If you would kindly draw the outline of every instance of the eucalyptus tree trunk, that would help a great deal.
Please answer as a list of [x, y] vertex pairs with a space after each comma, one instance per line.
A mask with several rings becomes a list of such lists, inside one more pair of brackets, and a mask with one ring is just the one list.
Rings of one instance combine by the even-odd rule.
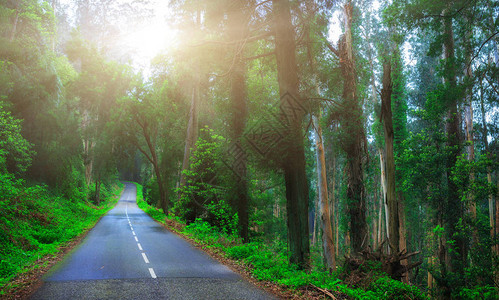
[[386, 202], [388, 206], [389, 246], [395, 256], [400, 250], [399, 223], [399, 205], [396, 193], [395, 172], [394, 145], [394, 133], [392, 120], [391, 97], [392, 92], [391, 69], [391, 63], [386, 61], [383, 65], [383, 84], [381, 97], [382, 101], [381, 108], [381, 117], [384, 129], [385, 146], [386, 162], [385, 160], [386, 172]]
[[364, 180], [364, 164], [363, 160], [364, 150], [363, 144], [364, 138], [363, 115], [362, 108], [359, 102], [357, 87], [357, 78], [355, 70], [355, 59], [353, 53], [352, 28], [353, 19], [353, 4], [349, 1], [344, 5], [345, 25], [345, 32], [339, 42], [340, 68], [344, 79], [343, 94], [343, 98], [344, 102], [341, 119], [342, 127], [344, 131], [342, 141], [342, 147], [347, 159], [346, 171], [347, 175], [347, 195], [348, 210], [350, 218], [351, 245], [355, 254], [360, 252], [367, 245], [368, 239], [368, 231], [366, 219], [366, 206]]
[[[445, 271], [462, 274], [467, 260], [467, 244], [465, 238], [460, 235], [454, 236], [459, 230], [458, 224], [460, 219], [463, 218], [463, 207], [458, 194], [459, 187], [452, 180], [451, 170], [456, 164], [460, 151], [460, 126], [458, 104], [457, 99], [453, 99], [449, 104], [445, 129], [447, 138], [447, 146], [450, 151], [446, 164], [447, 180], [447, 200], [443, 207], [442, 213], [448, 239], [455, 239], [455, 245], [451, 251], [448, 245], [440, 244], [445, 253], [440, 256], [440, 263], [445, 266]], [[444, 33], [444, 53], [447, 67], [445, 71], [444, 82], [449, 89], [455, 89], [457, 85], [456, 72], [456, 64], [454, 39], [451, 16], [443, 19]], [[446, 284], [444, 287], [444, 297], [450, 297], [451, 291], [453, 287]]]
[[[489, 218], [490, 232], [490, 236], [492, 241], [498, 241], [494, 238], [498, 237], [499, 230], [498, 217], [499, 213], [498, 200], [498, 196], [491, 193], [488, 196]], [[488, 134], [488, 127], [486, 123], [485, 109], [484, 105], [483, 96], [483, 85], [481, 85], [481, 94], [480, 101], [483, 132], [483, 141], [487, 158], [491, 159], [491, 155], [489, 151], [489, 146], [487, 138]], [[490, 167], [487, 167], [487, 181], [490, 187], [492, 184], [492, 171]], [[492, 250], [495, 255], [499, 256], [499, 245], [495, 244], [492, 244]], [[499, 272], [496, 272], [496, 276], [498, 276]], [[495, 203], [493, 202], [495, 197]], [[494, 203], [495, 205], [495, 211], [494, 208]]]
[[[283, 159], [283, 166], [285, 181], [287, 205], [288, 244], [290, 252], [290, 261], [303, 269], [309, 268], [310, 247], [309, 242], [308, 203], [308, 186], [305, 168], [304, 142], [301, 124], [303, 112], [289, 114], [284, 113], [281, 117], [287, 119], [288, 123], [287, 134], [285, 145], [288, 154]], [[289, 0], [273, 0], [275, 43], [275, 50], [280, 97], [282, 105], [286, 105], [285, 101], [291, 98], [297, 101], [302, 101], [299, 96], [297, 66], [296, 62], [294, 29], [291, 19], [290, 5]]]
[[[474, 141], [473, 118], [473, 109], [472, 105], [473, 85], [467, 87], [465, 91], [464, 108], [465, 129], [466, 143], [467, 158], [470, 163], [475, 161]], [[469, 27], [464, 34], [465, 60], [465, 64], [464, 77], [468, 84], [471, 84], [472, 73], [471, 62], [472, 51], [470, 42], [471, 33]], [[477, 211], [475, 199], [473, 192], [468, 192], [467, 198], [468, 204], [472, 219], [476, 222], [477, 215]], [[473, 243], [476, 247], [478, 244], [478, 231], [476, 226], [473, 227], [472, 237]], [[472, 185], [475, 180], [475, 174], [473, 170], [469, 175], [470, 182]]]
[[313, 116], [313, 121], [315, 130], [316, 154], [316, 162], [317, 166], [316, 168], [318, 183], [318, 193], [320, 217], [320, 224], [322, 231], [322, 243], [324, 256], [329, 270], [335, 270], [336, 267], [335, 250], [329, 205], [325, 157], [321, 126], [318, 121], [318, 117]]
[[[380, 175], [382, 190], [382, 196], [380, 200], [382, 202], [382, 206], [380, 206], [380, 228], [382, 224], [384, 227], [383, 233], [386, 234], [386, 237], [389, 241], [390, 237], [389, 226], [389, 221], [387, 196], [387, 192], [386, 167], [384, 149], [378, 149], [380, 161]], [[381, 224], [383, 217], [383, 207], [384, 209], [384, 222], [385, 223]], [[391, 252], [389, 245], [387, 247], [387, 253]]]

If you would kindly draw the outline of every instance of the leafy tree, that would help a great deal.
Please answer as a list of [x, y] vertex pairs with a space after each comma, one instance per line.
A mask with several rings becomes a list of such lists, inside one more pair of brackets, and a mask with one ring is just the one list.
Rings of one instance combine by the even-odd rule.
[[33, 155], [32, 146], [21, 134], [21, 120], [16, 119], [7, 111], [4, 103], [0, 102], [0, 172], [5, 173], [7, 172], [15, 174], [20, 174], [26, 171], [30, 164]]

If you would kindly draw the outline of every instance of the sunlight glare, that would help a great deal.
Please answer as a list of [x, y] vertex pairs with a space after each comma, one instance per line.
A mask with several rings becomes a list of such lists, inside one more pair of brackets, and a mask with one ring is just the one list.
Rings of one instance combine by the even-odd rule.
[[149, 62], [157, 55], [172, 48], [175, 45], [176, 31], [165, 24], [158, 23], [154, 24], [149, 24], [140, 28], [126, 36], [125, 41], [126, 46], [136, 55], [142, 60]]

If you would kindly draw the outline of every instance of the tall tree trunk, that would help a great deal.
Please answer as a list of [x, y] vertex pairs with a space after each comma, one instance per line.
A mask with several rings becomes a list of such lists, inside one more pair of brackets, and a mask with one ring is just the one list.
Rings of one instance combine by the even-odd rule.
[[[396, 193], [395, 168], [394, 147], [394, 135], [392, 115], [392, 98], [391, 61], [383, 62], [383, 85], [381, 95], [381, 119], [383, 123], [385, 143], [386, 163], [386, 200], [388, 204], [389, 228], [389, 243], [391, 250], [396, 257], [401, 249], [400, 248], [400, 239], [399, 200]], [[397, 258], [392, 264], [393, 271], [401, 269], [400, 261]]]
[[345, 23], [345, 32], [339, 43], [340, 67], [344, 80], [343, 95], [344, 105], [342, 106], [341, 119], [343, 133], [342, 145], [343, 151], [346, 153], [347, 161], [346, 169], [347, 173], [347, 197], [348, 209], [351, 223], [350, 232], [351, 245], [355, 253], [360, 253], [363, 248], [367, 245], [368, 235], [368, 231], [366, 219], [366, 202], [365, 198], [363, 157], [364, 149], [363, 144], [364, 138], [363, 115], [362, 108], [359, 102], [357, 93], [357, 76], [355, 70], [355, 62], [353, 53], [352, 32], [353, 5], [350, 1], [344, 5]]
[[[389, 224], [389, 216], [388, 212], [389, 208], [388, 209], [387, 192], [386, 167], [384, 150], [380, 148], [381, 149], [378, 149], [380, 160], [380, 175], [382, 190], [382, 197], [379, 201], [383, 200], [383, 207], [379, 209], [382, 210], [384, 207], [384, 224], [382, 224], [384, 227], [383, 234], [386, 234], [386, 238], [389, 240], [390, 239]], [[391, 252], [390, 246], [388, 244], [387, 247], [387, 253]]]
[[[473, 94], [473, 86], [471, 83], [472, 77], [471, 60], [472, 52], [470, 39], [471, 35], [470, 28], [467, 28], [464, 36], [465, 58], [465, 65], [467, 66], [464, 73], [464, 77], [467, 84], [471, 84], [465, 89], [464, 110], [466, 144], [467, 158], [470, 163], [475, 162], [474, 141], [473, 118], [472, 96]], [[477, 212], [475, 198], [472, 192], [468, 192], [467, 198], [468, 202], [468, 206], [472, 219], [476, 223], [477, 216]], [[472, 238], [474, 246], [478, 246], [478, 230], [476, 224], [471, 225], [473, 226]], [[475, 180], [475, 174], [473, 170], [469, 176], [471, 186]], [[467, 17], [466, 20], [470, 22]]]
[[394, 145], [394, 134], [392, 121], [391, 98], [392, 89], [391, 72], [391, 63], [386, 61], [383, 65], [383, 83], [381, 99], [382, 99], [381, 110], [381, 117], [384, 129], [385, 147], [385, 152], [386, 158], [385, 162], [386, 170], [386, 201], [388, 205], [388, 212], [389, 220], [388, 224], [389, 228], [389, 244], [392, 252], [395, 254], [400, 251], [399, 241], [399, 211], [398, 202], [395, 185], [395, 165], [393, 145]]
[[14, 41], [17, 29], [17, 27], [19, 20], [19, 8], [16, 8], [15, 10], [15, 14], [13, 22], [11, 31], [9, 37], [9, 41], [12, 42]]
[[[238, 155], [234, 162], [232, 167], [239, 177], [236, 183], [237, 210], [239, 219], [239, 230], [244, 242], [248, 242], [248, 228], [249, 224], [248, 215], [248, 203], [249, 197], [248, 193], [247, 172], [247, 157], [244, 148], [240, 146], [247, 119], [246, 90], [245, 81], [246, 83], [246, 66], [243, 58], [245, 42], [235, 43], [234, 49], [233, 68], [230, 76], [231, 86], [231, 98], [233, 109], [232, 130], [233, 128], [233, 140], [238, 151]], [[243, 14], [244, 2], [240, 1], [236, 1], [230, 8], [228, 13], [229, 31], [229, 37], [231, 41], [243, 41], [248, 32], [248, 26], [243, 22], [248, 18]]]
[[94, 143], [90, 137], [88, 131], [88, 127], [91, 121], [89, 116], [89, 112], [87, 109], [83, 109], [81, 125], [82, 132], [86, 132], [83, 138], [83, 153], [84, 161], [83, 161], [85, 169], [85, 175], [86, 185], [88, 186], [92, 183], [93, 160], [92, 150], [94, 146]]
[[95, 201], [97, 206], [101, 205], [100, 204], [100, 196], [101, 184], [101, 180], [99, 179], [97, 179], [95, 183]]
[[[285, 181], [287, 205], [288, 243], [290, 251], [290, 262], [296, 264], [301, 268], [308, 268], [310, 255], [308, 215], [308, 186], [305, 169], [305, 163], [304, 144], [301, 125], [303, 113], [287, 114], [282, 117], [287, 118], [289, 125], [288, 132], [289, 136], [287, 140], [288, 154], [284, 159], [283, 165]], [[291, 98], [300, 101], [296, 60], [294, 30], [291, 20], [290, 4], [288, 0], [273, 0], [275, 39], [275, 49], [280, 96], [282, 105]]]
[[[455, 239], [455, 245], [452, 250], [445, 254], [450, 258], [449, 263], [445, 263], [446, 271], [458, 274], [463, 274], [464, 268], [467, 259], [466, 242], [465, 238], [461, 235], [454, 236], [459, 232], [459, 221], [463, 216], [463, 209], [461, 201], [458, 194], [459, 187], [453, 182], [451, 172], [452, 168], [456, 165], [460, 150], [460, 127], [458, 106], [457, 99], [453, 99], [449, 105], [446, 123], [447, 146], [450, 151], [447, 161], [446, 171], [447, 173], [447, 186], [448, 190], [446, 207], [442, 212], [448, 239]], [[446, 66], [444, 81], [447, 87], [451, 90], [455, 89], [457, 84], [456, 75], [456, 67], [453, 32], [452, 25], [452, 18], [446, 17], [444, 20], [444, 50]], [[447, 286], [444, 297], [450, 297], [452, 286]], [[441, 261], [441, 264], [445, 262]]]
[[330, 175], [331, 173], [330, 190], [328, 187], [328, 191], [330, 191], [328, 199], [329, 199], [331, 214], [332, 222], [334, 230], [333, 234], [334, 236], [334, 247], [335, 259], [338, 255], [339, 247], [338, 248], [339, 241], [338, 218], [336, 208], [336, 154], [334, 153], [330, 143], [328, 143], [329, 154], [331, 158], [328, 162], [328, 171]]
[[[399, 216], [400, 228], [399, 234], [400, 240], [399, 245], [401, 250], [405, 249], [407, 251], [406, 224], [405, 211], [404, 207], [405, 203], [403, 193], [399, 191], [398, 195], [399, 199]], [[402, 282], [407, 283], [409, 283], [409, 272], [406, 272], [402, 274]], [[406, 267], [410, 264], [408, 259], [405, 259], [400, 261], [401, 265]]]
[[165, 183], [162, 177], [160, 168], [159, 164], [159, 160], [156, 151], [155, 145], [151, 139], [151, 138], [147, 121], [142, 124], [143, 133], [150, 153], [150, 157], [148, 157], [150, 161], [153, 165], [158, 185], [158, 188], [160, 196], [160, 205], [165, 215], [168, 215], [168, 207], [169, 207], [167, 191], [165, 187]]
[[313, 115], [313, 120], [315, 131], [315, 138], [317, 151], [316, 152], [316, 158], [317, 168], [316, 168], [318, 180], [318, 185], [320, 220], [320, 224], [322, 231], [322, 241], [324, 256], [329, 270], [335, 270], [336, 266], [335, 255], [336, 255], [335, 251], [329, 206], [325, 159], [324, 146], [322, 136], [322, 130], [317, 117]]
[[[189, 114], [189, 119], [187, 129], [185, 144], [181, 175], [179, 185], [182, 188], [186, 183], [186, 179], [184, 171], [188, 170], [190, 165], [190, 161], [191, 151], [193, 151], [198, 137], [198, 111], [199, 93], [199, 89], [198, 85], [199, 83], [196, 78], [192, 87], [192, 93], [190, 109]], [[179, 198], [181, 196], [179, 193]]]
[[[498, 199], [499, 197], [490, 193], [488, 196], [489, 217], [490, 233], [491, 239], [493, 242], [491, 251], [497, 256], [499, 256], [499, 246], [497, 243], [497, 239], [499, 236], [498, 216], [499, 212]], [[484, 92], [483, 85], [481, 81], [481, 95], [480, 97], [481, 115], [483, 131], [483, 141], [487, 158], [491, 160], [491, 155], [489, 149], [488, 138], [488, 127], [486, 121], [484, 102], [483, 98]], [[490, 167], [487, 167], [487, 181], [490, 187], [492, 185], [492, 171]], [[497, 283], [499, 281], [499, 271], [496, 271], [495, 274]], [[494, 208], [494, 197], [495, 199], [495, 211]], [[493, 221], [495, 216], [495, 222]], [[492, 262], [493, 264], [496, 262]]]
[[379, 197], [379, 203], [378, 222], [378, 238], [377, 236], [378, 243], [378, 247], [383, 241], [383, 236], [384, 238], [383, 232], [384, 234], [383, 225], [383, 213], [384, 197], [382, 196], [383, 197]]

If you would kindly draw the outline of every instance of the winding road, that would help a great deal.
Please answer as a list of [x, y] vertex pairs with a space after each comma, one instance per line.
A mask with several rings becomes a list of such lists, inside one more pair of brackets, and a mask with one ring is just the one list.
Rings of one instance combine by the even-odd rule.
[[134, 184], [126, 183], [126, 187], [116, 207], [107, 213], [88, 234], [83, 241], [43, 278], [43, 285], [32, 295], [31, 299], [273, 299], [273, 296], [257, 288], [222, 264], [216, 261], [181, 238], [167, 230], [136, 206], [136, 188]]

